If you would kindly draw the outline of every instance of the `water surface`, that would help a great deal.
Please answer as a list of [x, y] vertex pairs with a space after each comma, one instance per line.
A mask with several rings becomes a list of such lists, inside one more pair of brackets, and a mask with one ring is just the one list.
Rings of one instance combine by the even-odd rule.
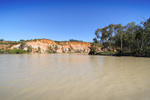
[[93, 56], [77, 54], [29, 54], [25, 55], [0, 55], [0, 100], [150, 100], [150, 58], [123, 57], [113, 57], [97, 56]]

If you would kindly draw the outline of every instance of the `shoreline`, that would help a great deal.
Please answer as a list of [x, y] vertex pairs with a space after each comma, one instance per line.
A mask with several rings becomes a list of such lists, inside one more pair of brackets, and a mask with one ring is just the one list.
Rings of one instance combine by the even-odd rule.
[[114, 54], [95, 54], [95, 55], [108, 56], [123, 57], [143, 57], [150, 58], [150, 56], [142, 56], [133, 54], [121, 53], [123, 54], [116, 53]]

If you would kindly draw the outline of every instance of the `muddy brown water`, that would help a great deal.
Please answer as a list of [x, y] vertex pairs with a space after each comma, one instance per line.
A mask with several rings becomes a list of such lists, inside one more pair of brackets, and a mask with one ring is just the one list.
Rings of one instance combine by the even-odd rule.
[[150, 58], [130, 57], [122, 57], [100, 56], [93, 56], [77, 54], [27, 54], [23, 55], [0, 55], [0, 100], [150, 100]]

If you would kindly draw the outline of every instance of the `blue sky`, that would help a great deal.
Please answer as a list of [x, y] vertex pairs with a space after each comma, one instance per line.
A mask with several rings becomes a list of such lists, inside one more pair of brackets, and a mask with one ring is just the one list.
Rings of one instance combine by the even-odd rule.
[[122, 23], [120, 24], [125, 25], [128, 23], [133, 21], [137, 23], [138, 24], [142, 18], [148, 19], [150, 16], [150, 1], [146, 0], [102, 0], [48, 0], [0, 0], [0, 38], [7, 40], [10, 40], [17, 41], [21, 39], [27, 39], [44, 38], [61, 41], [64, 40], [74, 39], [81, 40], [88, 42], [92, 42], [95, 35], [94, 33], [97, 28], [103, 28], [103, 27], [113, 23], [113, 24], [117, 24]]

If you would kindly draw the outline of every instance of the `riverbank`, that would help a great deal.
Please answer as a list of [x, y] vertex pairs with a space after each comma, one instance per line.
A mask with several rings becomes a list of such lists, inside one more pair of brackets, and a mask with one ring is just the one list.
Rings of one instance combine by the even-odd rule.
[[96, 55], [109, 56], [128, 56], [141, 57], [150, 57], [150, 53], [148, 52], [138, 53], [140, 52], [111, 52], [107, 51], [109, 52], [101, 52], [94, 54]]
[[19, 49], [8, 49], [4, 50], [0, 49], [0, 54], [84, 54], [88, 55], [88, 52], [61, 52], [63, 53], [57, 52], [53, 53], [49, 52], [41, 52], [43, 53], [39, 52], [29, 52], [25, 50]]
[[0, 49], [0, 54], [26, 54], [29, 53], [25, 50], [19, 49], [8, 49], [4, 50]]

